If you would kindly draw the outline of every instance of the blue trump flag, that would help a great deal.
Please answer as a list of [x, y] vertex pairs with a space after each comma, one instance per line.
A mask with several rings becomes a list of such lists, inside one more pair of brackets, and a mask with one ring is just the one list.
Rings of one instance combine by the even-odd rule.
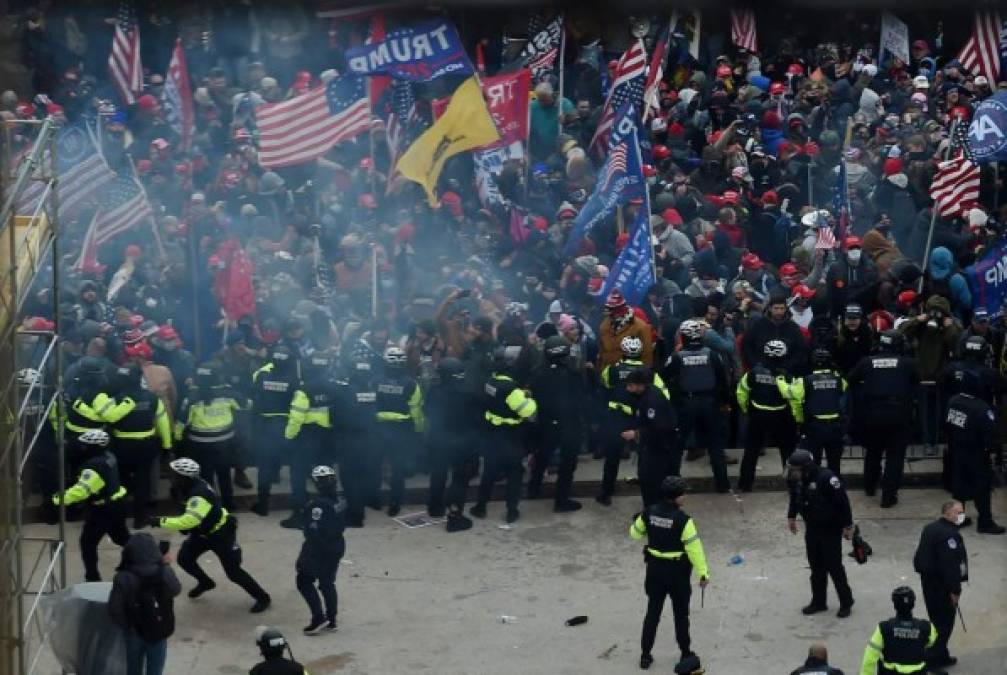
[[973, 309], [984, 308], [992, 315], [999, 315], [1007, 299], [1007, 242], [1001, 242], [986, 252], [980, 259], [963, 271], [968, 283], [972, 296]]
[[982, 163], [996, 161], [1007, 160], [1007, 92], [999, 92], [981, 102], [976, 109], [968, 131], [968, 145], [976, 161]]
[[617, 111], [609, 142], [609, 151], [595, 184], [594, 190], [577, 217], [563, 253], [566, 258], [575, 255], [581, 239], [596, 225], [612, 215], [618, 205], [636, 197], [644, 197], [646, 193], [646, 184], [643, 177], [638, 139], [637, 114], [635, 106], [627, 103]]
[[639, 208], [629, 240], [612, 267], [599, 295], [599, 300], [604, 301], [613, 289], [619, 289], [629, 305], [639, 305], [646, 296], [647, 291], [656, 283], [653, 260], [653, 251], [649, 208]]
[[473, 72], [472, 64], [465, 52], [454, 26], [448, 20], [440, 20], [389, 31], [384, 40], [346, 50], [346, 58], [349, 71], [361, 75], [386, 74], [401, 80], [418, 81], [428, 81], [444, 75], [467, 75]]

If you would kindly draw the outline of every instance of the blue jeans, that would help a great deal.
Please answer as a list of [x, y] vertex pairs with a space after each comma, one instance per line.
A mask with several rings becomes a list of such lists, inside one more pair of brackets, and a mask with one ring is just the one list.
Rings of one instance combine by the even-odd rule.
[[127, 630], [126, 635], [127, 667], [127, 675], [162, 675], [166, 663], [167, 647], [167, 639], [152, 643], [144, 641], [135, 630]]

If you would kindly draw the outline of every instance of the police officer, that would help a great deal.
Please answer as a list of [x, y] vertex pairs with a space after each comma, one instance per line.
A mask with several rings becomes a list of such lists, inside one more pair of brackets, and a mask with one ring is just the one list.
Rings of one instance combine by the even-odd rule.
[[727, 415], [729, 411], [730, 393], [727, 370], [720, 355], [702, 344], [704, 327], [698, 320], [687, 320], [682, 323], [679, 329], [683, 344], [682, 350], [672, 354], [665, 367], [664, 376], [677, 412], [681, 438], [686, 439], [695, 431], [698, 445], [708, 447], [716, 491], [726, 494], [730, 489], [724, 450], [727, 433]]
[[571, 498], [573, 478], [581, 443], [581, 413], [585, 398], [584, 378], [570, 367], [570, 345], [564, 337], [556, 335], [546, 339], [543, 348], [545, 363], [533, 373], [529, 385], [533, 398], [539, 402], [538, 424], [539, 430], [528, 487], [528, 496], [533, 499], [539, 495], [545, 472], [550, 459], [558, 447], [559, 453], [554, 502], [554, 512], [572, 512], [580, 509], [583, 504]]
[[108, 433], [99, 428], [81, 432], [76, 441], [84, 458], [77, 482], [60, 494], [53, 495], [52, 500], [55, 505], [69, 505], [86, 502], [88, 506], [80, 536], [80, 545], [86, 581], [102, 581], [98, 566], [97, 545], [106, 533], [118, 546], [124, 546], [129, 538], [129, 531], [126, 525], [124, 501], [127, 491], [120, 483], [117, 461], [113, 453], [109, 450], [110, 438]]
[[[428, 444], [432, 457], [428, 511], [430, 516], [439, 518], [445, 514], [445, 500], [447, 505], [447, 531], [454, 532], [471, 528], [473, 522], [463, 514], [468, 484], [479, 471], [479, 455], [474, 449], [477, 431], [481, 426], [481, 410], [466, 389], [464, 363], [453, 357], [444, 357], [437, 363], [437, 378], [424, 398], [424, 411]], [[445, 493], [449, 468], [451, 473], [451, 482]]]
[[792, 402], [792, 411], [798, 422], [803, 424], [806, 449], [811, 452], [816, 464], [820, 464], [824, 453], [828, 467], [835, 475], [839, 476], [843, 446], [843, 428], [842, 423], [843, 401], [847, 386], [845, 379], [833, 368], [832, 355], [826, 348], [815, 348], [812, 353], [812, 372], [808, 375], [796, 378], [789, 382], [781, 379], [778, 383], [784, 396]]
[[[108, 421], [105, 416], [116, 402], [108, 393], [109, 383], [109, 364], [107, 360], [93, 356], [85, 356], [77, 362], [76, 376], [72, 379], [65, 393], [64, 422], [65, 438], [71, 451], [78, 449], [76, 441], [78, 436], [88, 431], [103, 430]], [[54, 406], [52, 414], [57, 413]]]
[[504, 347], [497, 347], [493, 354], [493, 371], [483, 387], [485, 431], [484, 444], [484, 467], [478, 491], [477, 502], [469, 511], [474, 517], [485, 518], [486, 508], [496, 477], [502, 473], [506, 478], [506, 522], [511, 524], [521, 517], [518, 509], [523, 471], [522, 461], [525, 454], [523, 435], [529, 424], [535, 422], [538, 406], [536, 400], [519, 387], [511, 375], [513, 365]]
[[[953, 465], [952, 476], [953, 496], [963, 503], [973, 498], [978, 514], [977, 532], [1000, 535], [1007, 531], [993, 520], [991, 508], [991, 493], [993, 486], [993, 472], [989, 453], [996, 450], [998, 440], [998, 429], [994, 413], [990, 405], [979, 397], [982, 387], [975, 374], [967, 374], [960, 384], [961, 391], [950, 399], [945, 419], [948, 433], [948, 451]], [[966, 518], [965, 525], [970, 524], [970, 519]]]
[[942, 504], [941, 517], [924, 527], [914, 558], [914, 568], [921, 578], [921, 585], [928, 616], [938, 632], [937, 638], [926, 654], [927, 666], [932, 669], [953, 665], [958, 661], [950, 656], [947, 645], [954, 627], [956, 610], [962, 590], [961, 583], [968, 580], [968, 559], [964, 541], [959, 530], [965, 519], [964, 509], [960, 502], [952, 500]]
[[366, 354], [359, 354], [351, 358], [346, 379], [337, 380], [334, 392], [335, 400], [332, 410], [332, 421], [340, 439], [339, 473], [347, 504], [347, 527], [363, 527], [365, 504], [380, 510], [381, 504], [379, 495], [372, 491], [377, 488], [366, 479], [368, 467], [373, 465], [373, 455], [376, 451], [375, 443], [376, 411], [376, 395], [371, 358]]
[[332, 422], [330, 414], [335, 384], [332, 376], [333, 360], [323, 354], [316, 352], [304, 360], [302, 368], [303, 383], [299, 390], [295, 392], [284, 433], [285, 439], [296, 442], [291, 444], [290, 472], [291, 478], [291, 516], [280, 523], [283, 528], [302, 529], [304, 524], [302, 507], [307, 500], [306, 483], [312, 468], [322, 463], [332, 464], [336, 461], [331, 450], [333, 444]]
[[792, 671], [790, 675], [843, 675], [843, 671], [836, 668], [831, 667], [828, 662], [828, 652], [826, 646], [820, 643], [814, 643], [809, 648], [808, 656], [805, 662], [804, 666]]
[[626, 379], [626, 390], [634, 400], [635, 419], [634, 428], [623, 432], [622, 439], [636, 443], [638, 448], [638, 477], [644, 509], [660, 501], [660, 489], [665, 478], [670, 475], [680, 475], [681, 459], [681, 447], [678, 442], [677, 424], [674, 408], [665, 396], [652, 382], [652, 377], [647, 367], [637, 367]]
[[418, 432], [423, 431], [423, 395], [419, 384], [406, 371], [406, 354], [400, 347], [390, 346], [384, 351], [384, 373], [375, 381], [376, 397], [377, 446], [380, 452], [375, 454], [370, 478], [376, 485], [375, 492], [380, 488], [382, 470], [381, 461], [384, 456], [388, 458], [390, 467], [388, 515], [393, 517], [399, 514], [404, 497], [404, 485], [407, 472], [416, 461], [415, 450], [418, 446]]
[[179, 550], [177, 561], [180, 567], [197, 580], [197, 585], [189, 591], [188, 597], [195, 599], [216, 587], [215, 583], [198, 564], [198, 557], [210, 550], [217, 556], [227, 577], [255, 599], [250, 613], [261, 613], [269, 607], [272, 599], [241, 565], [242, 553], [236, 538], [237, 521], [220, 502], [220, 498], [200, 476], [200, 466], [192, 459], [182, 457], [170, 462], [172, 484], [177, 493], [186, 495], [185, 512], [178, 516], [155, 516], [151, 521], [151, 526], [178, 531], [189, 535]]
[[[639, 337], [628, 336], [621, 339], [620, 346], [623, 357], [620, 361], [605, 367], [601, 374], [600, 379], [607, 396], [607, 415], [604, 425], [603, 437], [604, 459], [601, 493], [595, 498], [597, 502], [607, 506], [611, 505], [611, 497], [614, 493], [618, 470], [627, 442], [623, 434], [634, 427], [635, 412], [633, 399], [626, 391], [626, 380], [631, 372], [644, 365], [642, 359], [644, 347]], [[654, 383], [663, 393], [667, 391], [661, 376], [654, 373]]]
[[842, 560], [842, 538], [851, 539], [853, 525], [851, 508], [848, 496], [839, 478], [829, 469], [818, 466], [808, 450], [796, 450], [788, 460], [789, 470], [788, 479], [790, 498], [788, 510], [788, 526], [793, 535], [798, 532], [797, 514], [805, 521], [805, 535], [806, 553], [811, 572], [810, 578], [812, 594], [811, 603], [802, 609], [803, 614], [809, 615], [827, 610], [827, 581], [831, 577], [839, 599], [840, 606], [836, 616], [843, 619], [849, 616], [854, 601]]
[[[285, 436], [286, 426], [295, 395], [300, 387], [298, 362], [289, 348], [278, 344], [271, 352], [269, 362], [253, 373], [252, 397], [253, 425], [257, 445], [258, 481], [257, 487], [258, 499], [251, 510], [261, 516], [267, 516], [269, 512], [269, 501], [272, 484], [286, 458], [290, 456], [290, 443]], [[303, 400], [295, 410], [300, 413], [307, 413]]]
[[[903, 355], [904, 337], [898, 331], [890, 330], [880, 334], [875, 354], [862, 359], [847, 375], [851, 386], [858, 387], [861, 401], [858, 411], [859, 420], [854, 423], [865, 447], [864, 468], [865, 494], [873, 497], [880, 476], [882, 485], [881, 508], [889, 508], [898, 503], [897, 493], [902, 481], [906, 448], [911, 438], [912, 425], [906, 422], [912, 418], [912, 405], [916, 400], [921, 378], [915, 360]], [[884, 473], [881, 477], [882, 457], [885, 461]]]
[[203, 363], [196, 368], [194, 386], [190, 388], [180, 408], [175, 427], [175, 436], [182, 444], [184, 454], [198, 462], [201, 469], [201, 477], [212, 487], [216, 481], [223, 507], [230, 509], [234, 508], [230, 468], [233, 454], [232, 448], [235, 441], [235, 413], [241, 409], [236, 393], [229, 387], [221, 384], [219, 372], [215, 363]]
[[689, 605], [691, 594], [690, 576], [694, 568], [698, 574], [700, 587], [705, 589], [709, 582], [709, 572], [702, 543], [692, 518], [681, 509], [687, 489], [685, 480], [677, 476], [667, 476], [661, 484], [659, 502], [648, 507], [635, 517], [630, 529], [630, 537], [637, 541], [646, 535], [648, 540], [643, 552], [646, 565], [645, 591], [649, 600], [642, 630], [640, 667], [647, 670], [653, 663], [652, 649], [666, 596], [671, 596], [674, 617], [676, 640], [681, 651], [682, 663], [695, 663], [689, 671], [682, 668], [682, 672], [691, 672], [699, 667], [699, 660], [692, 651], [689, 630]]
[[[285, 638], [277, 629], [266, 626], [259, 626], [255, 633], [255, 641], [264, 660], [249, 670], [249, 675], [309, 675], [308, 670], [293, 659], [293, 655]], [[290, 652], [290, 659], [284, 657], [284, 648]]]
[[882, 673], [896, 675], [927, 672], [927, 665], [924, 652], [933, 645], [937, 639], [937, 630], [930, 621], [914, 618], [912, 613], [915, 603], [915, 594], [912, 589], [906, 586], [900, 586], [893, 590], [891, 597], [897, 615], [878, 624], [870, 638], [864, 653], [860, 672], [866, 674]]
[[763, 359], [741, 377], [736, 389], [736, 395], [741, 411], [748, 414], [744, 453], [741, 465], [738, 485], [741, 490], [747, 492], [752, 490], [758, 458], [764, 446], [767, 434], [776, 440], [781, 456], [781, 463], [785, 465], [796, 444], [796, 423], [790, 407], [780, 391], [776, 378], [784, 376], [783, 364], [788, 352], [787, 346], [783, 341], [774, 339], [766, 342], [763, 348]]
[[345, 542], [344, 537], [346, 504], [337, 494], [338, 485], [335, 472], [329, 465], [318, 465], [311, 470], [311, 477], [319, 493], [303, 507], [304, 541], [296, 563], [296, 585], [311, 612], [311, 621], [302, 631], [307, 635], [335, 631], [337, 627], [338, 598], [335, 583], [339, 563], [345, 552]]
[[120, 477], [133, 497], [134, 528], [143, 528], [147, 521], [147, 507], [151, 501], [152, 465], [157, 459], [161, 450], [168, 452], [172, 447], [172, 431], [168, 414], [162, 400], [142, 385], [142, 372], [137, 365], [132, 364], [116, 369], [113, 386], [117, 402], [104, 414], [111, 426], [111, 434], [115, 441], [113, 451], [118, 460]]

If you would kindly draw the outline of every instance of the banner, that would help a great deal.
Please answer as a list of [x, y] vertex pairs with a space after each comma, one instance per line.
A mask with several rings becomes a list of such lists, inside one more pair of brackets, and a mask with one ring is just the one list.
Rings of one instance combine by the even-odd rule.
[[[685, 52], [694, 59], [699, 59], [701, 26], [701, 12], [697, 10], [676, 10], [672, 14], [673, 37], [680, 50]], [[680, 54], [679, 61], [683, 60]]]
[[502, 171], [506, 161], [519, 160], [524, 156], [523, 146], [519, 141], [511, 145], [476, 151], [472, 154], [477, 189], [482, 204], [487, 207], [494, 204], [502, 204], [504, 200], [497, 185], [496, 179]]
[[529, 69], [531, 74], [537, 82], [553, 72], [559, 52], [563, 30], [563, 15], [559, 14], [536, 34], [532, 35], [519, 57], [521, 65]]
[[603, 303], [613, 289], [620, 289], [628, 305], [639, 305], [645, 299], [647, 292], [656, 282], [653, 263], [653, 250], [649, 220], [650, 214], [648, 209], [642, 207], [638, 209], [629, 240], [617, 259], [606, 279], [598, 298]]
[[976, 109], [968, 131], [968, 145], [976, 161], [980, 163], [995, 161], [1007, 160], [1007, 92], [1001, 91], [982, 101]]
[[428, 81], [447, 74], [460, 75], [472, 74], [473, 69], [454, 27], [445, 19], [412, 27], [398, 29], [388, 32], [383, 41], [362, 45], [345, 51], [349, 71], [361, 75], [382, 74], [405, 80], [418, 81]]
[[879, 62], [883, 62], [883, 58], [885, 50], [905, 64], [909, 64], [911, 60], [909, 46], [909, 32], [907, 24], [891, 13], [886, 11], [882, 14], [881, 27], [881, 36], [879, 56]]
[[1001, 314], [1004, 304], [1007, 299], [1007, 242], [1001, 242], [988, 251], [975, 263], [964, 270], [964, 274], [968, 283], [972, 296], [973, 309], [986, 308], [990, 315], [996, 316]]
[[[501, 140], [484, 149], [496, 148], [526, 141], [528, 137], [528, 113], [530, 82], [530, 73], [523, 69], [514, 73], [482, 78], [481, 85], [488, 109], [500, 134]], [[447, 108], [450, 98], [443, 98], [432, 101], [432, 110], [435, 119], [439, 119]]]

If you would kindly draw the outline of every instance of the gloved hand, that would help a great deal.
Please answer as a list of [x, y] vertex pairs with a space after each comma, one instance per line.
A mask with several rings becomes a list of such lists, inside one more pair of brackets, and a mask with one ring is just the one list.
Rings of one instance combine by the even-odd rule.
[[161, 516], [151, 516], [148, 521], [147, 526], [151, 528], [160, 528], [161, 524]]

